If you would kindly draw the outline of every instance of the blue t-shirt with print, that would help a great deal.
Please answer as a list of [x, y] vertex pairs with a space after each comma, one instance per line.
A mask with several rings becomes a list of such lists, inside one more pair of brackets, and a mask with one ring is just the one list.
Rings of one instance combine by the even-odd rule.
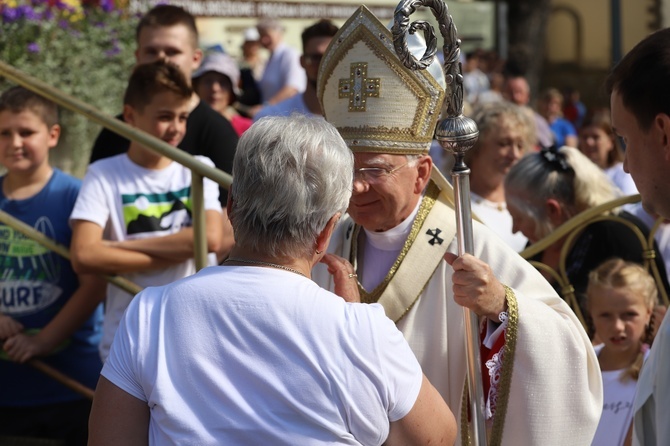
[[[26, 330], [42, 328], [51, 321], [78, 287], [78, 279], [68, 260], [53, 252], [8, 226], [0, 223], [0, 313], [11, 317], [20, 322]], [[53, 175], [41, 191], [32, 197], [22, 200], [11, 200], [4, 196], [1, 188], [5, 177], [0, 177], [0, 209], [46, 235], [60, 244], [69, 247], [72, 233], [68, 220], [82, 182], [54, 168]], [[83, 397], [29, 366], [14, 363], [6, 359], [0, 359], [0, 406], [9, 407], [42, 405], [76, 400]], [[101, 338], [102, 304], [91, 317], [72, 335], [65, 348], [52, 355], [40, 359], [70, 377], [93, 389], [96, 384], [102, 366], [98, 353], [98, 345]]]

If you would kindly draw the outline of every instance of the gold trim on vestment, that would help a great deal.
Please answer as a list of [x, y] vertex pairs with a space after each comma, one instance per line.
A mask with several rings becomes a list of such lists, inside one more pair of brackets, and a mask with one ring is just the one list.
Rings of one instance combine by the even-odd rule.
[[[377, 302], [393, 278], [395, 274], [420, 232], [422, 226], [429, 213], [436, 201], [440, 191], [436, 184], [430, 182], [422, 201], [408, 237], [406, 240], [400, 253], [384, 279], [375, 289], [368, 293], [358, 281], [358, 285], [361, 297], [361, 302], [366, 303], [373, 303]], [[350, 254], [350, 261], [356, 271], [357, 267], [358, 236], [360, 235], [361, 227], [357, 225], [352, 236], [352, 242]], [[412, 303], [398, 320], [409, 311], [423, 291], [425, 283], [420, 292], [412, 301]]]
[[[491, 446], [502, 445], [502, 438], [511, 388], [511, 384], [518, 331], [518, 304], [514, 292], [510, 287], [503, 285], [505, 289], [505, 297], [507, 304], [507, 309], [508, 321], [505, 330], [505, 344], [503, 347], [505, 350], [500, 379], [497, 392], [498, 396], [496, 411], [493, 417], [493, 424], [491, 428], [487, 430], [488, 440], [487, 444]], [[461, 440], [462, 445], [467, 446], [471, 445], [470, 432], [468, 418], [468, 412], [469, 406], [467, 398], [469, 394], [467, 380], [466, 378], [463, 395], [461, 410]]]

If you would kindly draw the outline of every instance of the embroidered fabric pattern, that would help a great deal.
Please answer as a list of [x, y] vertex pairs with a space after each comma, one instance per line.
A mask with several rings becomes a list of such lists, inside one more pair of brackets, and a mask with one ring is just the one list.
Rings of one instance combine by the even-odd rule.
[[504, 360], [505, 347], [502, 347], [498, 353], [494, 354], [493, 358], [485, 363], [488, 370], [490, 382], [491, 385], [489, 391], [486, 403], [485, 416], [487, 421], [492, 419], [496, 411], [498, 395], [498, 384], [500, 380], [502, 367]]
[[[507, 410], [516, 347], [518, 324], [518, 304], [513, 290], [504, 284], [505, 296], [508, 305], [507, 312], [503, 312], [499, 316], [502, 323], [506, 324], [504, 334], [505, 338], [504, 355], [507, 360], [503, 361], [504, 357], [499, 359], [500, 369], [497, 384], [498, 391], [496, 397], [495, 417], [487, 421], [488, 441], [489, 446], [497, 446], [502, 443], [503, 431]], [[473, 445], [469, 434], [468, 409], [468, 387], [466, 379], [462, 396], [461, 419], [461, 445], [466, 446]]]
[[[501, 376], [502, 367], [504, 362], [505, 354], [505, 347], [502, 347], [499, 352], [493, 355], [492, 359], [486, 362], [485, 364], [488, 370], [490, 382], [490, 386], [486, 404], [485, 415], [487, 421], [492, 419], [496, 411], [498, 395], [498, 388]], [[506, 312], [501, 312], [499, 315], [499, 319], [502, 324], [503, 331], [507, 329], [509, 319]]]

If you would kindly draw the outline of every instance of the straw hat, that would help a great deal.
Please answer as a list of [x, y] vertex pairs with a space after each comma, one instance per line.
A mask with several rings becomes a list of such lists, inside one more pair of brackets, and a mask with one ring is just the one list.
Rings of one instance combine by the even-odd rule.
[[395, 52], [391, 33], [365, 6], [361, 6], [334, 37], [323, 58], [319, 70], [317, 92], [326, 120], [334, 125], [353, 152], [391, 153], [396, 154], [424, 154], [428, 153], [445, 94], [444, 90], [435, 78], [427, 70], [415, 71], [405, 68]]

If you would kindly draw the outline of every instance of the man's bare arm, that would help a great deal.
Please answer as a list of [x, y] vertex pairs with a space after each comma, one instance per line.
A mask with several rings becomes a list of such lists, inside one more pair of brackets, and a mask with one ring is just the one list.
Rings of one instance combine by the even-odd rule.
[[116, 274], [130, 272], [143, 271], [162, 268], [172, 265], [178, 262], [163, 259], [140, 252], [107, 246], [103, 242], [103, 228], [95, 223], [84, 220], [73, 220], [73, 233], [70, 252], [73, 267], [78, 274]]
[[[181, 262], [193, 258], [194, 254], [194, 231], [192, 227], [187, 227], [173, 234], [163, 236], [113, 242], [108, 241], [104, 242], [107, 246], [125, 249], [142, 253], [153, 257], [157, 257], [172, 261]], [[206, 235], [208, 252], [213, 252], [218, 253], [221, 248], [224, 236], [223, 228], [224, 224], [223, 216], [220, 212], [212, 210], [205, 211], [206, 225]]]

